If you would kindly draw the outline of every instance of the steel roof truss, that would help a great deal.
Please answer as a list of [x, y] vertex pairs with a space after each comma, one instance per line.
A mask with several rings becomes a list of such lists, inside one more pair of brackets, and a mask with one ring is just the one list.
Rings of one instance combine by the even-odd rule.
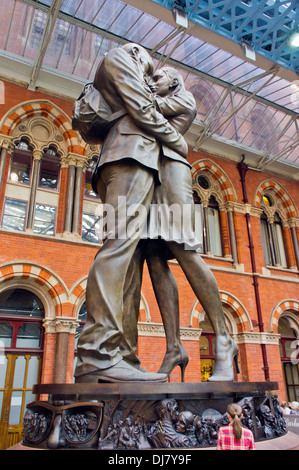
[[37, 59], [33, 67], [30, 79], [29, 88], [34, 90], [43, 61], [49, 43], [51, 38], [52, 33], [55, 27], [56, 21], [58, 17], [59, 13], [63, 0], [53, 0], [53, 2], [47, 13], [47, 18], [45, 26], [41, 40], [37, 56]]

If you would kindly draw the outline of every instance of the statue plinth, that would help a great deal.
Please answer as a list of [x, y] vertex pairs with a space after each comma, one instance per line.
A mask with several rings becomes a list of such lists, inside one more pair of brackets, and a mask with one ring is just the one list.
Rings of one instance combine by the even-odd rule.
[[276, 398], [271, 394], [279, 388], [277, 382], [247, 382], [163, 383], [158, 385], [153, 383], [128, 383], [84, 384], [43, 384], [34, 386], [33, 393], [49, 397], [47, 401], [36, 401], [29, 404], [24, 419], [24, 446], [47, 449], [123, 449], [203, 448], [216, 445], [219, 426], [228, 425], [226, 410], [228, 403], [236, 402], [243, 408], [243, 426], [252, 430], [256, 441], [282, 436], [287, 432], [285, 423]]

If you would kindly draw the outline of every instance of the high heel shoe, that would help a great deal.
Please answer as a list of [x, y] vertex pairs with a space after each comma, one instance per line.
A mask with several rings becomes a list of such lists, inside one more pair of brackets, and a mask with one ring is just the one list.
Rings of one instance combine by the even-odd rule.
[[169, 377], [174, 367], [179, 366], [181, 370], [181, 382], [184, 382], [185, 376], [185, 370], [188, 364], [189, 360], [187, 353], [181, 344], [180, 347], [179, 351], [173, 352], [166, 352], [162, 363], [158, 372], [159, 373], [163, 373], [168, 375]]
[[213, 373], [211, 377], [209, 377], [208, 381], [234, 381], [234, 372], [233, 361], [235, 364], [236, 371], [239, 375], [240, 371], [239, 365], [238, 363], [239, 349], [236, 343], [230, 338], [222, 337], [217, 340], [215, 359], [215, 364]]

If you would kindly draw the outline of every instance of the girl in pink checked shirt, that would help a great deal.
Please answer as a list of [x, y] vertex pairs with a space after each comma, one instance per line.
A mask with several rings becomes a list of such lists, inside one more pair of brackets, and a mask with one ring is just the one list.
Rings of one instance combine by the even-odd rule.
[[242, 415], [242, 409], [239, 405], [235, 404], [230, 404], [227, 408], [227, 415], [230, 423], [228, 426], [220, 427], [218, 434], [217, 450], [255, 450], [255, 445], [254, 438], [252, 433], [249, 429], [243, 428], [241, 423]]

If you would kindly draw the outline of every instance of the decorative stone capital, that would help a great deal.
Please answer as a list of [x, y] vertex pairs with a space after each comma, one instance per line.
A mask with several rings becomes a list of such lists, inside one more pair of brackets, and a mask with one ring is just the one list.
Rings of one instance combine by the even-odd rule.
[[73, 153], [69, 153], [67, 157], [65, 157], [69, 167], [71, 165], [79, 167], [83, 167], [85, 162], [86, 162], [87, 157], [86, 156]]
[[299, 219], [295, 218], [291, 218], [287, 220], [288, 225], [290, 228], [295, 227], [293, 228], [299, 227]]
[[0, 134], [0, 151], [2, 147], [2, 149], [6, 149], [9, 153], [10, 152], [14, 150], [14, 145], [10, 138], [7, 136]]
[[43, 325], [45, 329], [45, 333], [64, 333], [75, 334], [77, 328], [79, 324], [79, 322], [75, 319], [68, 317], [58, 317], [51, 319], [47, 318], [43, 320]]
[[[165, 331], [163, 325], [158, 323], [142, 322], [138, 322], [138, 335], [140, 336], [161, 337], [165, 337]], [[185, 340], [198, 341], [201, 335], [202, 329], [196, 328], [180, 328], [180, 334], [181, 340]]]
[[33, 149], [33, 159], [36, 160], [41, 160], [43, 156], [44, 152], [43, 151], [39, 149], [35, 149], [34, 151]]
[[59, 333], [64, 333], [75, 334], [77, 328], [79, 324], [80, 323], [76, 320], [72, 318], [66, 317], [56, 317], [56, 332]]
[[245, 332], [241, 333], [233, 334], [232, 337], [236, 342], [238, 344], [256, 344], [275, 345], [279, 346], [280, 335], [278, 334], [271, 333], [265, 332]]

